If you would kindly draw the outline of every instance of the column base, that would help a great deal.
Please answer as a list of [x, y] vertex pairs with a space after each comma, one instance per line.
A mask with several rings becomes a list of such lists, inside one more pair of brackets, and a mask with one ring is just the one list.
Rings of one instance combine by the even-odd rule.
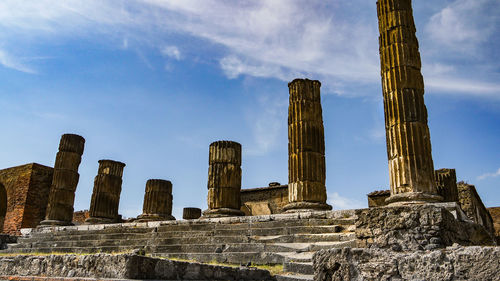
[[430, 194], [421, 192], [409, 192], [405, 193], [396, 194], [392, 195], [385, 200], [385, 203], [389, 206], [397, 206], [415, 204], [434, 203], [443, 201], [443, 197], [439, 195]]
[[117, 219], [104, 218], [98, 217], [90, 217], [85, 220], [84, 224], [110, 224], [119, 222], [117, 220]]
[[313, 202], [309, 202], [303, 201], [305, 202], [293, 202], [286, 205], [282, 208], [282, 213], [294, 213], [301, 212], [320, 211], [327, 211], [332, 209], [332, 206], [329, 205], [325, 203]]
[[70, 226], [74, 225], [72, 222], [56, 220], [44, 220], [40, 222], [40, 223], [37, 227], [43, 227], [60, 226]]
[[218, 209], [208, 209], [204, 211], [203, 210], [203, 215], [200, 219], [208, 218], [227, 217], [239, 216], [243, 216], [246, 214], [240, 210], [228, 208], [220, 208]]
[[142, 222], [155, 221], [159, 221], [176, 220], [176, 218], [174, 216], [170, 215], [166, 215], [148, 214], [141, 214], [143, 215], [139, 215], [135, 221], [136, 222]]

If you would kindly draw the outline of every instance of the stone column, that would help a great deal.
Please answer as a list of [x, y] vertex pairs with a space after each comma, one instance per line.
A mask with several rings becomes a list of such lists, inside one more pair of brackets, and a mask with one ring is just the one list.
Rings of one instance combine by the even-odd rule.
[[80, 164], [84, 148], [85, 139], [79, 135], [71, 134], [64, 134], [61, 138], [58, 151], [55, 162], [52, 183], [50, 191], [45, 220], [39, 223], [43, 226], [58, 225], [72, 225], [73, 207], [76, 189], [79, 179], [78, 169]]
[[411, 0], [378, 0], [377, 5], [380, 35], [379, 39], [382, 83], [384, 104], [386, 134], [390, 179], [391, 196], [387, 199], [387, 203], [396, 204], [431, 202], [439, 201], [443, 198], [437, 194], [434, 179], [434, 173], [429, 130], [427, 123], [427, 111], [424, 101], [424, 84], [421, 72], [421, 63], [415, 26], [412, 11]]
[[183, 209], [183, 219], [188, 220], [193, 219], [197, 219], [201, 217], [201, 209], [192, 207], [187, 207]]
[[240, 209], [241, 201], [240, 197], [241, 187], [241, 146], [239, 143], [230, 141], [218, 141], [210, 144], [209, 153], [208, 193], [207, 199], [208, 209], [203, 212], [204, 217], [241, 216], [245, 214]]
[[321, 83], [316, 80], [300, 79], [296, 79], [288, 84], [289, 92], [288, 137], [289, 141], [288, 145], [289, 157], [288, 161], [289, 173], [288, 196], [289, 203], [283, 207], [283, 211], [290, 212], [294, 212], [312, 210], [330, 210], [331, 206], [325, 203], [327, 198], [325, 183], [326, 174], [325, 159], [325, 150], [324, 133], [320, 92]]
[[169, 180], [155, 179], [151, 179], [147, 181], [143, 205], [143, 214], [138, 217], [138, 221], [152, 221], [171, 220], [175, 220], [175, 217], [172, 216], [172, 184]]
[[120, 162], [109, 160], [99, 160], [99, 164], [98, 173], [94, 181], [94, 186], [89, 213], [89, 217], [85, 222], [89, 224], [108, 223], [113, 223], [118, 221], [119, 217], [118, 212], [122, 181], [123, 171], [125, 164]]

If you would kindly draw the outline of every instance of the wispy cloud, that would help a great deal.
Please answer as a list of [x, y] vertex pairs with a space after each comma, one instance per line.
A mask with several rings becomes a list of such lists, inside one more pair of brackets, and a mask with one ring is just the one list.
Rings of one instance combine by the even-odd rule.
[[479, 176], [478, 177], [477, 179], [479, 180], [483, 180], [487, 178], [494, 178], [500, 176], [500, 167], [496, 172], [492, 173], [486, 173]]
[[[114, 40], [119, 48], [128, 49], [133, 41], [135, 49], [145, 46], [152, 47], [168, 58], [176, 60], [187, 59], [187, 54], [205, 52], [207, 46], [187, 44], [191, 50], [187, 50], [176, 42], [166, 43], [164, 39], [172, 34], [196, 38], [218, 47], [214, 58], [229, 79], [244, 75], [259, 77], [270, 77], [288, 81], [299, 76], [305, 76], [323, 81], [324, 93], [359, 95], [353, 88], [380, 84], [376, 18], [374, 2], [362, 0], [343, 1], [267, 0], [220, 1], [214, 0], [146, 0], [120, 1], [74, 0], [62, 1], [40, 0], [5, 0], [0, 2], [0, 25], [3, 29], [0, 39], [8, 46], [22, 47], [18, 39], [52, 42], [59, 38], [72, 38], [76, 36], [92, 36], [93, 41]], [[432, 75], [426, 76], [426, 82], [436, 92], [455, 93], [487, 97], [498, 96], [498, 62], [487, 61], [479, 55], [481, 46], [493, 47], [492, 36], [498, 33], [500, 18], [496, 12], [500, 4], [494, 0], [456, 0], [449, 4], [444, 4], [441, 10], [430, 16], [423, 35], [433, 44], [429, 64], [424, 58], [424, 66], [430, 66]], [[0, 64], [26, 72], [34, 72], [32, 68], [12, 56], [0, 53]], [[440, 60], [443, 54], [468, 52], [473, 55], [455, 57], [453, 62]], [[487, 75], [468, 75], [479, 66], [490, 65]], [[171, 70], [172, 66], [167, 63], [165, 70]]]
[[172, 58], [176, 60], [181, 60], [182, 57], [181, 54], [180, 50], [175, 46], [166, 46], [161, 49], [161, 53], [165, 56]]
[[19, 71], [27, 73], [35, 74], [36, 72], [35, 70], [30, 67], [19, 61], [19, 59], [15, 57], [0, 49], [0, 64], [7, 68], [10, 68]]
[[367, 207], [365, 203], [361, 202], [358, 200], [345, 197], [342, 196], [337, 193], [338, 192], [328, 193], [328, 203], [332, 206], [334, 210], [353, 209], [358, 209]]

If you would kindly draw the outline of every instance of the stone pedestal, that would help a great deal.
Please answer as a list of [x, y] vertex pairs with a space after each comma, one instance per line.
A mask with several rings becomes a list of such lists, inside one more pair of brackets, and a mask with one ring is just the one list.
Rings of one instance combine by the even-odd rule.
[[325, 203], [327, 198], [325, 183], [326, 174], [324, 133], [320, 93], [321, 84], [318, 80], [296, 79], [288, 84], [290, 93], [289, 102], [288, 128], [289, 148], [289, 158], [288, 162], [289, 170], [289, 174], [288, 195], [289, 203], [283, 207], [283, 211], [290, 212], [298, 212], [312, 210], [330, 210], [331, 206]]
[[203, 211], [203, 217], [241, 216], [245, 214], [240, 209], [241, 202], [240, 198], [241, 184], [241, 146], [239, 143], [230, 141], [218, 141], [211, 144], [209, 150], [208, 197], [207, 195], [208, 210]]
[[172, 184], [170, 181], [159, 179], [151, 179], [147, 181], [144, 199], [143, 208], [143, 212], [138, 218], [138, 222], [147, 221], [176, 220], [172, 215]]
[[73, 210], [76, 189], [79, 179], [78, 169], [80, 164], [84, 148], [85, 139], [79, 135], [69, 134], [64, 134], [61, 138], [58, 151], [56, 158], [51, 188], [47, 207], [45, 220], [39, 223], [43, 226], [59, 225], [60, 226], [72, 224]]
[[421, 63], [414, 21], [412, 13], [411, 0], [378, 0], [377, 5], [380, 35], [379, 39], [382, 83], [384, 102], [385, 122], [390, 178], [391, 196], [387, 199], [387, 203], [394, 204], [420, 203], [441, 201], [442, 197], [437, 194], [434, 179], [434, 171], [429, 130], [427, 123], [427, 111], [424, 101], [424, 84], [421, 72]]
[[98, 173], [94, 181], [94, 186], [89, 213], [89, 218], [84, 221], [88, 224], [109, 223], [114, 223], [118, 221], [119, 217], [118, 212], [122, 181], [123, 170], [126, 164], [120, 162], [109, 160], [99, 160], [99, 166]]
[[201, 217], [201, 209], [197, 208], [187, 207], [183, 209], [183, 219], [188, 220], [193, 219], [197, 219]]

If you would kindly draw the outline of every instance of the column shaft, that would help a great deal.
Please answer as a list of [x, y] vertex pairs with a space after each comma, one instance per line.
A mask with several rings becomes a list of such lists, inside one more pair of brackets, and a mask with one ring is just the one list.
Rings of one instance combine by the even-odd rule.
[[288, 163], [289, 167], [289, 182], [288, 186], [289, 196], [289, 203], [282, 210], [290, 212], [309, 210], [328, 210], [332, 207], [326, 204], [327, 197], [325, 183], [326, 176], [324, 131], [323, 124], [320, 91], [321, 83], [315, 80], [301, 79], [296, 79], [289, 84], [289, 113], [288, 117], [289, 159]]
[[42, 225], [72, 225], [73, 207], [76, 189], [79, 179], [78, 169], [81, 162], [81, 158], [84, 148], [85, 139], [79, 135], [69, 134], [64, 134], [61, 138], [59, 146], [59, 150], [56, 156], [54, 171], [45, 220], [40, 223]]
[[204, 217], [236, 216], [245, 215], [240, 210], [241, 201], [240, 197], [241, 187], [241, 146], [239, 143], [230, 141], [218, 141], [211, 144], [209, 150], [208, 194], [207, 198], [208, 210], [203, 212]]
[[138, 217], [139, 221], [167, 220], [175, 220], [175, 217], [172, 216], [172, 203], [173, 199], [172, 194], [172, 184], [170, 181], [158, 179], [151, 179], [147, 181], [146, 186], [143, 207], [143, 214]]
[[89, 213], [89, 218], [85, 221], [90, 224], [97, 223], [112, 223], [118, 221], [118, 212], [122, 181], [123, 169], [126, 165], [120, 162], [109, 160], [99, 160], [99, 166], [98, 173], [94, 181], [94, 186]]
[[384, 101], [386, 136], [390, 178], [391, 196], [387, 199], [388, 203], [398, 203], [437, 201], [442, 199], [436, 192], [429, 129], [427, 123], [427, 111], [424, 101], [424, 84], [421, 72], [421, 63], [415, 26], [412, 13], [411, 0], [378, 0], [377, 5], [380, 35], [379, 39], [382, 85]]

